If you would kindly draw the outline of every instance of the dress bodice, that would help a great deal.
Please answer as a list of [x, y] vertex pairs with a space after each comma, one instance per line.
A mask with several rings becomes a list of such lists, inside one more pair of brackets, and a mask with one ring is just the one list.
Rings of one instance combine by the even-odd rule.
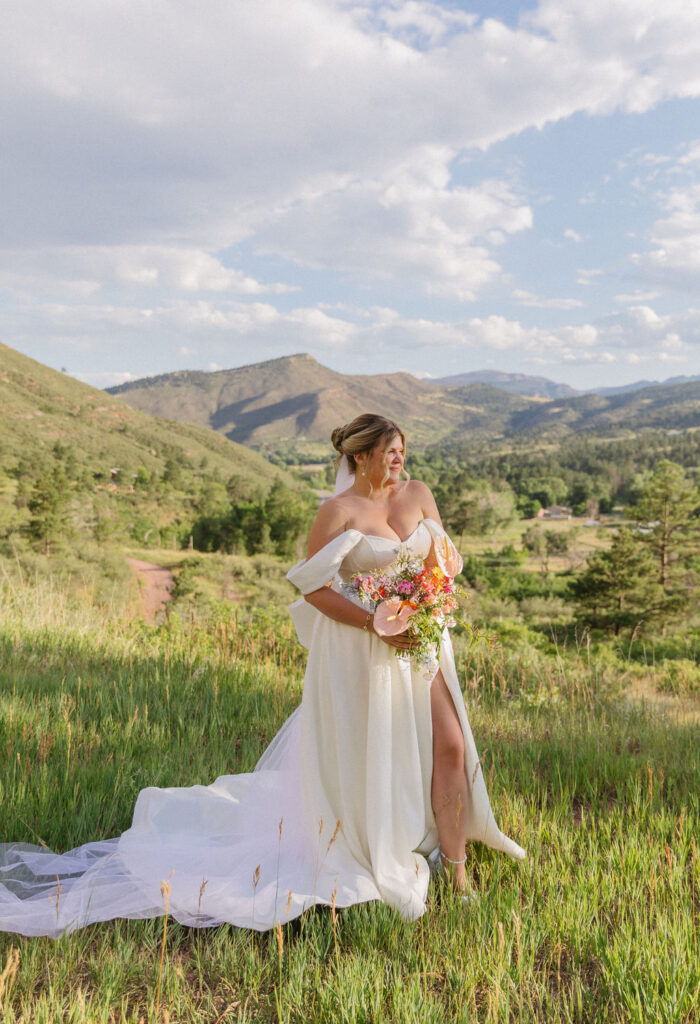
[[374, 569], [385, 569], [398, 559], [406, 554], [413, 558], [427, 558], [432, 542], [432, 538], [423, 520], [404, 541], [367, 534], [363, 534], [360, 540], [346, 555], [339, 566], [338, 573], [344, 584], [356, 573], [370, 571]]
[[[462, 560], [441, 525], [426, 517], [404, 541], [367, 534], [351, 528], [344, 531], [330, 541], [312, 556], [299, 562], [287, 573], [287, 578], [305, 595], [331, 583], [338, 589], [338, 583], [346, 583], [354, 573], [387, 568], [405, 552], [412, 557], [427, 558], [433, 545], [436, 562], [449, 576], [454, 576], [462, 570]], [[314, 627], [320, 613], [301, 597], [289, 607], [301, 643], [308, 647], [312, 640]]]

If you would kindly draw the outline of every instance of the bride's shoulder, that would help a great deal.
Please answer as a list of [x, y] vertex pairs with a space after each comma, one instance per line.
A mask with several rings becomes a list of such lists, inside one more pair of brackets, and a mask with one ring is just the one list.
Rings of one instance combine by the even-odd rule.
[[429, 487], [424, 483], [420, 481], [411, 479], [406, 483], [406, 494], [420, 506], [423, 517], [427, 519], [432, 519], [439, 523], [441, 522], [435, 499]]
[[348, 516], [347, 503], [342, 496], [327, 498], [319, 508], [315, 519], [310, 531], [308, 541], [308, 558], [338, 536], [347, 530], [347, 524]]
[[425, 496], [430, 495], [432, 498], [432, 493], [426, 484], [418, 480], [412, 478], [406, 482], [405, 486], [407, 494], [413, 494], [417, 496]]

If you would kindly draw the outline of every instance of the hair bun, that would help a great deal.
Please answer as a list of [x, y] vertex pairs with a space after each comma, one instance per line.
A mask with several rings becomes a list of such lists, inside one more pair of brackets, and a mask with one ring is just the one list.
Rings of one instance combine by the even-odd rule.
[[342, 453], [342, 446], [345, 436], [347, 424], [333, 429], [331, 436], [331, 441], [335, 450]]

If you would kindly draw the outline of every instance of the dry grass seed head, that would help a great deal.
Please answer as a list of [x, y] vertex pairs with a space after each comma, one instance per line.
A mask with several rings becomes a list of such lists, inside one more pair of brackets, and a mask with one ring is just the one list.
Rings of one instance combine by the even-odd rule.
[[341, 819], [337, 819], [335, 829], [327, 847], [327, 853], [329, 852], [331, 847], [336, 840], [341, 826]]
[[19, 967], [20, 957], [19, 949], [15, 947], [10, 947], [5, 966], [0, 976], [0, 1000], [4, 1000], [6, 994], [9, 995], [12, 987]]

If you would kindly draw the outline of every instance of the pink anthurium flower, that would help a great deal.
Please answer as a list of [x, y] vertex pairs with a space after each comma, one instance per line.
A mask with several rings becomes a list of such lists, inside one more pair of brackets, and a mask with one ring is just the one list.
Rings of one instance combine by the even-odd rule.
[[396, 597], [381, 602], [376, 609], [374, 615], [374, 631], [380, 636], [393, 636], [405, 631], [410, 618], [417, 610], [416, 603]]
[[454, 546], [448, 538], [445, 537], [435, 542], [435, 550], [438, 563], [445, 573], [453, 578], [461, 572], [463, 565], [462, 559]]

